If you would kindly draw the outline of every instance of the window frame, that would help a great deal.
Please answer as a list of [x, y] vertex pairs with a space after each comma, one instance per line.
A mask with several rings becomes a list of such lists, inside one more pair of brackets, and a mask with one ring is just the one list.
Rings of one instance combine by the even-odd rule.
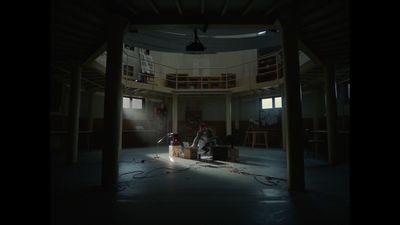
[[[129, 100], [129, 107], [124, 107], [123, 101], [122, 103], [123, 105], [122, 104], [123, 109], [128, 109], [143, 110], [144, 108], [144, 98], [140, 97], [133, 97], [127, 96], [123, 96], [123, 100], [124, 102], [124, 98], [128, 98]], [[133, 99], [138, 100], [142, 101], [141, 102], [141, 108], [137, 108], [135, 107], [134, 109], [133, 104]]]
[[[282, 96], [275, 96], [271, 97], [261, 97], [260, 100], [261, 104], [261, 108], [262, 110], [277, 109], [281, 109], [283, 107]], [[272, 101], [272, 108], [263, 108], [262, 103], [263, 99], [271, 99]], [[277, 98], [281, 98], [281, 105], [280, 107], [276, 107], [275, 99]]]
[[124, 64], [123, 67], [123, 75], [128, 76], [132, 76], [133, 78], [134, 72], [134, 66], [128, 64]]

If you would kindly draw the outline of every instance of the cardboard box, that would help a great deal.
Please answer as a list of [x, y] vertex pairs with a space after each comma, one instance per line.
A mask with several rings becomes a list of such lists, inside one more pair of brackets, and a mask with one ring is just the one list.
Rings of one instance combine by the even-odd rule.
[[184, 150], [184, 158], [187, 159], [197, 159], [197, 149], [195, 148], [185, 147]]
[[179, 157], [182, 152], [182, 148], [181, 145], [169, 145], [169, 156], [178, 157]]

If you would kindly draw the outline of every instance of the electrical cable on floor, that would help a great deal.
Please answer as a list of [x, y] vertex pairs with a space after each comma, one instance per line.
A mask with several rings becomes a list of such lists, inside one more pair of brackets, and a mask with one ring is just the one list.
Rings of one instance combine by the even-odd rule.
[[[267, 179], [269, 183], [267, 183], [263, 182], [256, 178], [261, 175], [254, 175], [253, 178], [260, 183], [266, 185], [270, 186], [274, 186], [279, 185], [277, 183], [273, 182], [272, 181]], [[266, 178], [263, 176], [262, 176], [262, 177]]]
[[[168, 167], [158, 167], [150, 170], [145, 173], [143, 170], [137, 170], [120, 174], [119, 177], [124, 176], [129, 174], [133, 174], [131, 180], [122, 182], [119, 182], [119, 191], [125, 190], [128, 187], [130, 187], [129, 182], [130, 182], [134, 179], [138, 179], [151, 178], [168, 174], [186, 171], [192, 168], [196, 168], [195, 166], [199, 167], [220, 168], [230, 168], [229, 172], [235, 173], [248, 176], [252, 176], [258, 182], [264, 185], [271, 186], [276, 186], [280, 184], [280, 180], [286, 182], [286, 179], [269, 176], [259, 174], [255, 174], [246, 172], [242, 169], [240, 170], [231, 166], [220, 166], [210, 165], [210, 162], [202, 161], [198, 161], [185, 168], [181, 169], [176, 169]], [[155, 171], [165, 169], [165, 172], [161, 174], [149, 175]], [[263, 177], [266, 182], [260, 180], [256, 177]], [[131, 162], [137, 163], [134, 158]], [[153, 158], [159, 158], [158, 155]], [[139, 162], [145, 162], [143, 160]], [[127, 181], [129, 184], [126, 185]], [[143, 176], [138, 176], [143, 174]], [[123, 183], [124, 185], [120, 187]]]
[[[122, 181], [118, 183], [118, 191], [122, 191], [130, 187], [130, 184], [129, 183], [134, 179], [152, 178], [154, 177], [161, 176], [161, 175], [174, 173], [186, 171], [190, 169], [192, 167], [190, 166], [182, 169], [177, 169], [166, 167], [161, 167], [155, 168], [146, 172], [146, 173], [142, 170], [137, 170], [124, 173], [120, 174], [119, 177], [124, 176], [130, 174], [134, 174], [131, 179], [131, 180], [126, 181]], [[167, 170], [165, 173], [151, 176], [149, 176], [149, 174], [160, 169], [165, 169]], [[145, 175], [143, 176], [138, 177], [138, 175], [143, 174], [145, 173]]]
[[[280, 181], [286, 181], [286, 179], [269, 176], [264, 175], [256, 174], [245, 172], [236, 168], [234, 168], [234, 169], [229, 172], [231, 172], [240, 174], [244, 175], [248, 175], [253, 176], [254, 179], [258, 182], [265, 185], [272, 186], [276, 186], [278, 185]], [[264, 177], [264, 179], [269, 183], [266, 183], [258, 179], [257, 177]], [[275, 183], [274, 181], [275, 179]]]

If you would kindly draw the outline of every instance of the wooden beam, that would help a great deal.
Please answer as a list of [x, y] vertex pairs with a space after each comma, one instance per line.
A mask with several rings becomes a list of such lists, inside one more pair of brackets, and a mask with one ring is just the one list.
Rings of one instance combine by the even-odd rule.
[[158, 15], [160, 15], [160, 12], [158, 8], [154, 2], [153, 0], [147, 0], [154, 12]]
[[68, 16], [64, 17], [58, 17], [53, 19], [55, 20], [52, 20], [51, 24], [55, 24], [53, 25], [57, 26], [61, 24], [64, 24], [65, 26], [73, 28], [75, 30], [79, 30], [97, 34], [103, 32], [104, 32], [104, 26], [98, 26], [86, 23], [79, 19], [79, 18], [71, 16]]
[[177, 7], [178, 11], [180, 15], [183, 15], [183, 12], [182, 7], [180, 1], [181, 0], [175, 0], [175, 3]]
[[301, 27], [301, 30], [307, 32], [311, 32], [317, 30], [326, 29], [324, 28], [340, 27], [344, 24], [349, 22], [349, 19], [347, 18], [336, 18], [332, 17], [326, 20], [322, 20], [313, 24], [310, 24], [306, 26]]
[[104, 88], [104, 86], [94, 82], [86, 78], [82, 77], [81, 76], [82, 81], [83, 79], [84, 81], [99, 87], [102, 88]]
[[81, 46], [86, 46], [92, 43], [93, 40], [90, 40], [74, 36], [68, 35], [61, 33], [56, 33], [52, 32], [51, 35], [50, 40], [55, 43], [57, 43], [57, 41], [73, 42], [73, 43], [83, 45]]
[[320, 66], [324, 66], [325, 64], [323, 60], [318, 56], [316, 55], [312, 49], [309, 48], [311, 47], [304, 43], [304, 41], [300, 40], [298, 42], [299, 49], [305, 53], [308, 57], [316, 63], [320, 65]]
[[132, 1], [122, 1], [122, 3], [128, 10], [129, 11], [133, 14], [135, 15], [139, 15], [139, 13], [132, 7], [131, 2]]
[[102, 42], [102, 44], [99, 44], [101, 45], [87, 57], [83, 61], [82, 65], [84, 66], [91, 62], [97, 58], [99, 56], [105, 51], [107, 46], [106, 42]]
[[246, 5], [244, 10], [242, 11], [241, 16], [245, 16], [250, 10], [254, 2], [254, 0], [249, 0]]
[[65, 40], [58, 39], [56, 40], [51, 40], [51, 48], [55, 48], [51, 50], [53, 50], [61, 48], [67, 48], [67, 50], [73, 50], [74, 48], [78, 49], [82, 49], [82, 46], [86, 46], [85, 44], [79, 43], [73, 42], [75, 41]]
[[225, 0], [225, 2], [222, 10], [220, 16], [223, 16], [226, 12], [228, 7], [229, 1], [230, 0]]
[[345, 24], [341, 24], [341, 26], [327, 27], [323, 29], [312, 31], [314, 32], [308, 32], [303, 30], [299, 31], [301, 32], [301, 36], [306, 39], [311, 39], [323, 37], [327, 37], [332, 35], [343, 31], [348, 33], [349, 27], [349, 23], [343, 23]]
[[350, 44], [348, 39], [346, 40], [334, 42], [309, 42], [310, 44], [311, 45], [315, 47], [319, 52], [323, 52], [320, 50], [328, 50], [333, 49], [331, 50], [340, 49], [348, 49]]
[[342, 40], [346, 40], [349, 39], [349, 33], [345, 32], [337, 32], [333, 34], [328, 36], [324, 36], [317, 38], [311, 38], [309, 39], [316, 43], [325, 42], [334, 42]]
[[328, 58], [339, 58], [339, 56], [344, 57], [342, 56], [347, 56], [349, 55], [349, 51], [347, 50], [333, 50], [331, 51], [325, 51], [320, 53], [321, 57]]
[[275, 1], [274, 1], [262, 15], [264, 16], [268, 16], [269, 15], [274, 11], [288, 2], [287, 0], [277, 0]]
[[62, 6], [60, 6], [53, 8], [55, 14], [52, 15], [55, 17], [67, 17], [67, 18], [71, 17], [78, 18], [82, 24], [82, 22], [88, 23], [92, 25], [95, 25], [104, 24], [104, 19], [101, 17], [104, 15], [98, 15], [93, 12], [94, 11], [89, 11], [88, 8], [82, 6], [82, 5], [75, 3], [66, 1], [66, 4], [62, 4]]
[[311, 0], [303, 0], [301, 4], [301, 7], [299, 7], [298, 12], [300, 16], [305, 15], [307, 15], [313, 12], [318, 11], [319, 11], [319, 9], [325, 5], [327, 5], [327, 3], [329, 0], [328, 1], [324, 0], [317, 0], [319, 1]]
[[306, 25], [304, 24], [313, 23], [316, 21], [319, 21], [325, 18], [329, 17], [343, 14], [343, 10], [341, 6], [332, 1], [331, 4], [327, 3], [322, 5], [322, 7], [312, 12], [309, 12], [305, 14], [303, 14], [301, 24]]
[[52, 24], [51, 27], [52, 32], [57, 33], [66, 34], [70, 36], [81, 37], [79, 38], [86, 39], [93, 39], [98, 37], [98, 35], [85, 31], [80, 31], [71, 27], [66, 26], [62, 24]]

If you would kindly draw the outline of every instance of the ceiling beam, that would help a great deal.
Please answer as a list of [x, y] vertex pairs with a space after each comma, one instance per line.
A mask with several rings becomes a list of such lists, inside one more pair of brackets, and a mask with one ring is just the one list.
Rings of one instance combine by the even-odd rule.
[[153, 0], [147, 0], [147, 1], [150, 5], [154, 12], [158, 15], [160, 15], [160, 12], [158, 8], [154, 2]]
[[90, 54], [89, 56], [85, 57], [85, 59], [84, 59], [82, 64], [83, 66], [89, 64], [87, 63], [91, 63], [94, 60], [99, 56], [106, 50], [107, 44], [106, 42], [102, 42], [99, 47], [95, 48], [97, 49], [91, 53]]
[[91, 40], [99, 38], [97, 37], [99, 36], [92, 33], [81, 31], [80, 33], [80, 31], [68, 28], [62, 25], [50, 29], [53, 31], [53, 34], [59, 34], [63, 36], [69, 36], [80, 39], [87, 40]]
[[181, 0], [175, 0], [175, 3], [177, 7], [178, 11], [180, 15], [183, 15], [183, 12], [182, 7], [180, 1]]
[[330, 41], [326, 41], [323, 39], [314, 38], [304, 37], [302, 36], [301, 40], [306, 41], [309, 45], [313, 45], [315, 48], [318, 44], [318, 46], [323, 46], [339, 44], [344, 43], [348, 43], [349, 41], [349, 39], [348, 38], [344, 38]]
[[227, 10], [229, 2], [229, 0], [225, 0], [225, 2], [221, 12], [220, 16], [224, 16]]
[[309, 12], [305, 14], [302, 14], [301, 17], [302, 19], [301, 24], [305, 25], [307, 24], [316, 22], [329, 17], [337, 15], [337, 14], [341, 16], [343, 15], [343, 8], [338, 4], [334, 4], [337, 2], [332, 1], [331, 4], [327, 3], [323, 5], [322, 6], [322, 7], [312, 12]]
[[287, 3], [287, 0], [275, 0], [262, 15], [264, 16], [268, 16], [269, 15], [280, 7]]
[[91, 24], [86, 23], [78, 18], [79, 17], [69, 16], [65, 16], [63, 17], [57, 17], [53, 19], [52, 18], [51, 24], [64, 24], [74, 29], [75, 30], [80, 30], [92, 33], [98, 33], [103, 32], [105, 26], [99, 26]]
[[316, 52], [312, 50], [309, 45], [305, 44], [303, 40], [298, 40], [298, 42], [299, 50], [300, 50], [305, 53], [308, 57], [316, 63], [320, 65], [321, 66], [325, 66], [325, 64], [323, 60], [318, 56], [314, 53]]
[[315, 48], [313, 49], [318, 49], [318, 53], [322, 53], [322, 54], [326, 52], [339, 51], [337, 50], [345, 51], [349, 51], [349, 44], [344, 43], [338, 44], [328, 44], [330, 43], [323, 45], [325, 44], [316, 45], [311, 43], [309, 44]]
[[91, 33], [86, 30], [80, 30], [76, 29], [76, 27], [69, 26], [65, 24], [56, 23], [55, 25], [54, 23], [52, 24], [50, 29], [55, 33], [65, 33], [69, 34], [73, 36], [77, 36], [88, 39], [92, 39], [97, 37], [99, 35]]
[[254, 0], [249, 0], [246, 4], [245, 9], [242, 11], [241, 16], [245, 16], [250, 10], [251, 9], [254, 2]]
[[51, 17], [53, 18], [62, 17], [66, 17], [68, 18], [73, 17], [78, 19], [82, 23], [87, 23], [93, 25], [97, 25], [104, 24], [104, 22], [103, 15], [98, 15], [76, 3], [65, 1], [66, 3], [61, 6], [54, 7], [52, 10], [53, 13]]
[[304, 37], [306, 39], [313, 39], [323, 37], [328, 37], [335, 33], [345, 32], [348, 33], [349, 25], [349, 23], [343, 23], [345, 24], [341, 24], [341, 26], [328, 27], [324, 29], [318, 30], [311, 32], [304, 31], [302, 30], [300, 31], [303, 38]]
[[325, 50], [320, 52], [321, 57], [337, 58], [339, 56], [345, 56], [349, 54], [349, 53], [348, 49], [334, 49], [330, 50]]
[[84, 47], [91, 44], [92, 40], [88, 39], [80, 38], [76, 36], [67, 35], [62, 33], [53, 33], [55, 32], [51, 33], [50, 39], [52, 43], [57, 43], [57, 41], [72, 42], [76, 44], [80, 44], [83, 48]]
[[336, 32], [333, 34], [328, 36], [324, 36], [317, 38], [313, 38], [312, 41], [316, 43], [325, 42], [336, 42], [341, 40], [345, 40], [349, 39], [349, 33], [345, 32]]
[[51, 40], [51, 46], [52, 50], [56, 50], [55, 49], [59, 50], [60, 48], [63, 49], [71, 51], [71, 50], [78, 49], [83, 49], [81, 48], [87, 44], [77, 43], [73, 41], [67, 40], [56, 39], [58, 40]]
[[99, 87], [102, 88], [103, 88], [105, 87], [101, 85], [92, 81], [90, 81], [90, 80], [83, 77], [81, 77], [81, 79], [89, 83]]
[[139, 15], [138, 11], [137, 11], [132, 7], [131, 2], [132, 1], [121, 1], [124, 6], [128, 9], [128, 11], [135, 15]]
[[322, 30], [327, 27], [329, 28], [334, 27], [341, 27], [343, 24], [348, 23], [349, 19], [348, 18], [338, 17], [340, 18], [331, 17], [330, 18], [326, 20], [322, 20], [318, 22], [301, 27], [301, 30], [308, 32], [311, 32], [317, 30]]

